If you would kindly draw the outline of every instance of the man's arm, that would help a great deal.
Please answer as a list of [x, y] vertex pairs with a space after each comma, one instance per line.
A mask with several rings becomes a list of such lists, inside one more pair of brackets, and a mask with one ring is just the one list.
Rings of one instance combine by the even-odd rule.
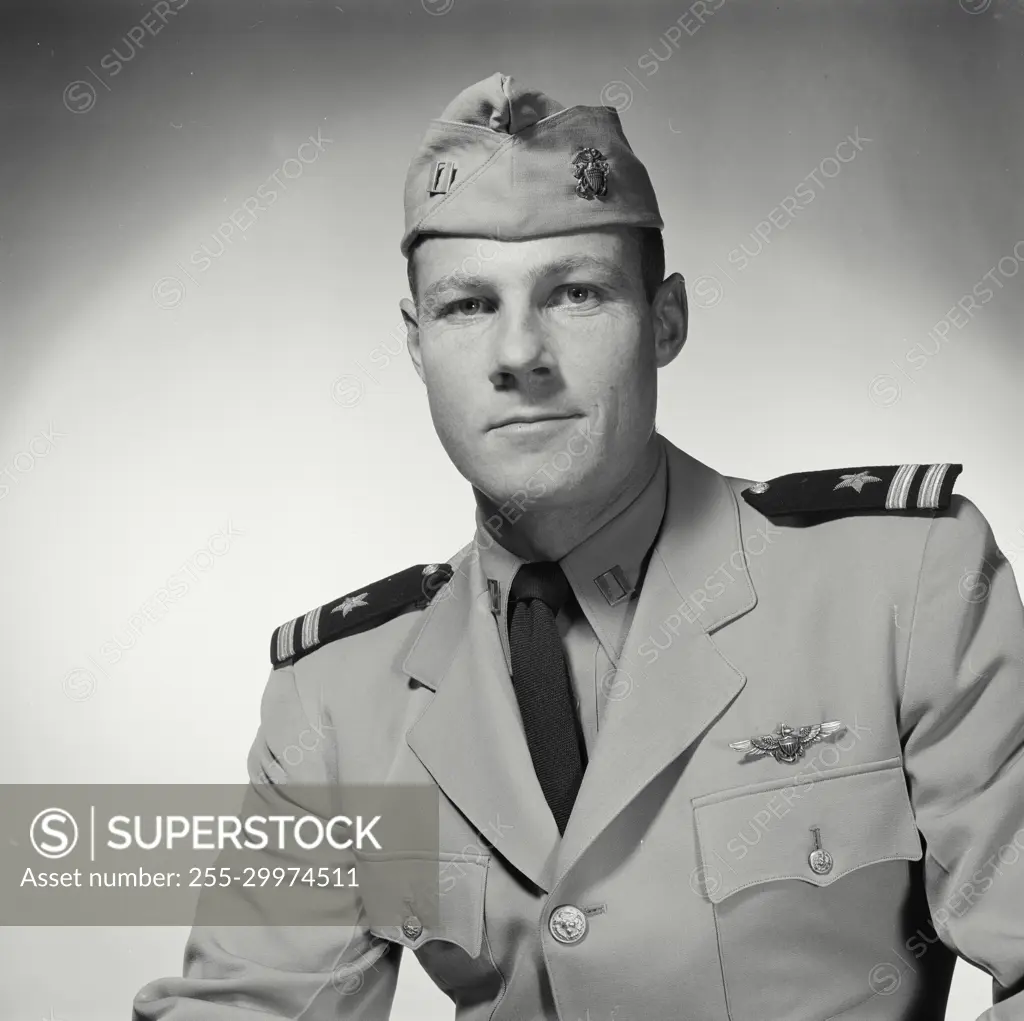
[[[185, 949], [183, 976], [150, 981], [135, 997], [132, 1021], [263, 1021], [267, 1016], [298, 1021], [335, 1021], [342, 1018], [363, 1021], [385, 1021], [389, 1018], [396, 985], [402, 947], [375, 938], [362, 926], [196, 926], [192, 930]], [[247, 760], [251, 784], [272, 784], [274, 798], [288, 806], [288, 789], [294, 785], [336, 784], [333, 748], [324, 733], [322, 716], [314, 727], [308, 709], [303, 706], [293, 669], [284, 667], [272, 671], [262, 699], [261, 723]], [[320, 734], [317, 741], [299, 743], [299, 734]]]
[[934, 516], [925, 547], [914, 614], [901, 711], [905, 765], [918, 825], [926, 843], [925, 878], [933, 925], [946, 946], [993, 976], [993, 1007], [978, 1021], [1024, 1021], [1024, 673], [1024, 612], [1011, 566], [998, 549], [987, 521], [970, 500], [955, 495], [948, 510]]

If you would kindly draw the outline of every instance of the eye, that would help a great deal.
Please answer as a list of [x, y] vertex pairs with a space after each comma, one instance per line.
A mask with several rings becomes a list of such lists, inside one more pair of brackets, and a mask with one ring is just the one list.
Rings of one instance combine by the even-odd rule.
[[466, 297], [451, 302], [442, 309], [442, 316], [453, 316], [457, 318], [468, 318], [477, 317], [487, 309], [487, 303], [484, 299], [477, 297]]
[[599, 294], [594, 287], [578, 284], [567, 284], [558, 288], [553, 297], [552, 304], [563, 307], [592, 308], [598, 304]]

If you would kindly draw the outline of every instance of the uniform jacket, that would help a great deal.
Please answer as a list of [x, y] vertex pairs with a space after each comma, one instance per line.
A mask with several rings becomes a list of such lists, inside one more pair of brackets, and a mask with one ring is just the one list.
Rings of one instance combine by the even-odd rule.
[[[387, 1019], [402, 955], [412, 953], [456, 1004], [457, 1021], [662, 1021], [869, 1021], [942, 1018], [956, 954], [992, 974], [994, 1002], [984, 1021], [1024, 1019], [1024, 618], [1014, 575], [978, 508], [957, 494], [944, 510], [766, 517], [741, 496], [750, 481], [725, 477], [666, 442], [668, 499], [618, 668], [615, 689], [566, 831], [560, 839], [536, 779], [472, 543], [451, 559], [453, 578], [427, 606], [325, 645], [270, 674], [248, 767], [254, 783], [287, 773], [289, 782], [434, 783], [440, 791], [442, 909], [438, 922], [412, 937], [400, 926], [279, 929], [194, 927], [183, 976], [152, 981], [135, 998], [134, 1021]], [[790, 761], [729, 747], [752, 737], [829, 720], [843, 727]], [[575, 943], [559, 942], [548, 923], [563, 904], [583, 910], [586, 933]], [[325, 738], [291, 767], [281, 751], [319, 721]]]

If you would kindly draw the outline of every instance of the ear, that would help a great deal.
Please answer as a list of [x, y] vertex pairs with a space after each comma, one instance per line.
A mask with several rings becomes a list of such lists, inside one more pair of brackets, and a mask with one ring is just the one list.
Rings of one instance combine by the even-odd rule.
[[399, 303], [401, 312], [407, 331], [406, 343], [409, 355], [419, 378], [424, 382], [424, 374], [417, 315], [415, 306], [409, 298], [402, 298]]
[[685, 342], [688, 334], [688, 305], [684, 278], [678, 273], [672, 273], [659, 287], [652, 304], [652, 314], [657, 367], [663, 367], [669, 364], [678, 354]]

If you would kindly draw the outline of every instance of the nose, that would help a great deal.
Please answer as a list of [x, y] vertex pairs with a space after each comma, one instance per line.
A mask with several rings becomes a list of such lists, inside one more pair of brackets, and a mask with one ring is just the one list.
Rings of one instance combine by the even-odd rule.
[[497, 389], [532, 389], [542, 385], [555, 375], [556, 363], [544, 325], [537, 316], [529, 312], [525, 312], [520, 315], [508, 317], [500, 325], [494, 336], [494, 363], [490, 378]]

